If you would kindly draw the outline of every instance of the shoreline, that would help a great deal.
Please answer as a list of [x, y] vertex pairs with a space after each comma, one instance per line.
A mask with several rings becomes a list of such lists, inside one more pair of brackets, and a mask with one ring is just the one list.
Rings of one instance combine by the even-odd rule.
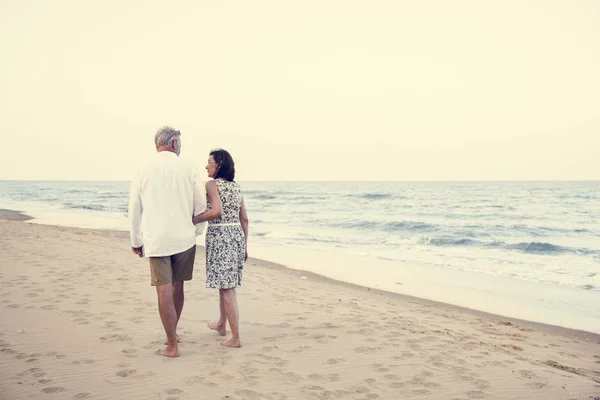
[[4, 209], [0, 209], [0, 220], [19, 221], [24, 221], [33, 220], [34, 218], [28, 215], [21, 211], [16, 210]]
[[[600, 344], [600, 333], [577, 329], [517, 318], [458, 305], [397, 292], [389, 291], [361, 285], [332, 278], [307, 270], [292, 268], [283, 264], [259, 258], [249, 257], [248, 262], [260, 263], [263, 268], [280, 270], [292, 275], [341, 287], [352, 288], [359, 291], [374, 293], [386, 297], [411, 302], [417, 302], [423, 305], [443, 307], [476, 316], [496, 320], [500, 320], [507, 325], [520, 325], [527, 329], [535, 329], [540, 331], [572, 338], [576, 338]], [[18, 210], [0, 209], [0, 220], [21, 221], [28, 221], [36, 219]], [[86, 228], [70, 227], [58, 225], [43, 225], [69, 229], [91, 231], [101, 233], [108, 233], [128, 239], [128, 232], [119, 230]], [[197, 256], [202, 257], [204, 253], [204, 246], [197, 244]]]

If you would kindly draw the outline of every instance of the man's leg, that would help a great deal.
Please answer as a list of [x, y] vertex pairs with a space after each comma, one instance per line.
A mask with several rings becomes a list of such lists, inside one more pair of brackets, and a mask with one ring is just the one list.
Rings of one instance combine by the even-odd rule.
[[173, 286], [170, 282], [166, 284], [159, 285], [156, 287], [158, 298], [158, 304], [159, 312], [165, 331], [167, 338], [167, 348], [156, 350], [156, 354], [171, 357], [177, 357], [180, 355], [178, 347], [176, 332], [177, 324], [177, 314], [173, 299]]
[[225, 308], [224, 298], [223, 291], [219, 290], [220, 315], [218, 322], [209, 322], [208, 327], [213, 330], [216, 330], [221, 336], [225, 336], [227, 331], [226, 329], [227, 319]]
[[184, 303], [185, 298], [184, 293], [184, 281], [173, 281], [172, 285], [173, 287], [173, 300], [177, 316], [177, 321], [179, 321], [182, 311]]
[[177, 320], [177, 314], [173, 300], [172, 267], [170, 257], [150, 257], [151, 283], [156, 288], [158, 299], [158, 304], [159, 314], [167, 337], [166, 348], [157, 350], [155, 354], [171, 357], [178, 357], [179, 353], [176, 334]]
[[[173, 293], [173, 301], [177, 316], [177, 321], [178, 323], [182, 312], [184, 302], [184, 298], [183, 281], [173, 281], [172, 285]], [[179, 335], [175, 335], [177, 336], [177, 341], [179, 344], [180, 340]], [[168, 337], [163, 344], [168, 345]]]
[[[183, 252], [171, 256], [170, 260], [172, 264], [172, 279], [173, 301], [176, 312], [177, 319], [177, 323], [179, 322], [182, 312], [185, 298], [184, 291], [184, 281], [193, 279], [193, 271], [195, 259], [196, 245]], [[177, 335], [177, 341], [179, 341], [179, 337]]]

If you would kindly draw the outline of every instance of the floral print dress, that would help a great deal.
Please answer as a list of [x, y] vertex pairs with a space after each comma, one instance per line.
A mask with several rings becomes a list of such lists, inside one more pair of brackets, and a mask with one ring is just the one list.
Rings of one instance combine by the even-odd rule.
[[[241, 286], [245, 252], [245, 239], [239, 218], [242, 200], [242, 194], [240, 186], [235, 182], [219, 179], [215, 179], [222, 205], [223, 215], [215, 220], [209, 221], [206, 234], [206, 271], [207, 277], [206, 288], [228, 289]], [[207, 195], [207, 208], [212, 208]]]

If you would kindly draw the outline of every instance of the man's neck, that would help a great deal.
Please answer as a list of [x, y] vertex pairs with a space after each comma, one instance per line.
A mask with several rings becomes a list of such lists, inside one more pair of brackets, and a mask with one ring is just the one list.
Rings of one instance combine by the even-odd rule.
[[160, 146], [157, 148], [157, 152], [162, 152], [166, 151], [170, 152], [175, 153], [174, 149], [168, 146]]

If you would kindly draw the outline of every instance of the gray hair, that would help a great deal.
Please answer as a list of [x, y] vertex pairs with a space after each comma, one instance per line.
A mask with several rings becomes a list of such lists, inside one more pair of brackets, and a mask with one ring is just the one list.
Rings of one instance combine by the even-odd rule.
[[164, 126], [158, 130], [155, 136], [155, 144], [157, 148], [160, 146], [170, 146], [173, 144], [173, 140], [179, 138], [181, 134], [179, 130], [175, 130], [175, 129], [169, 126]]

